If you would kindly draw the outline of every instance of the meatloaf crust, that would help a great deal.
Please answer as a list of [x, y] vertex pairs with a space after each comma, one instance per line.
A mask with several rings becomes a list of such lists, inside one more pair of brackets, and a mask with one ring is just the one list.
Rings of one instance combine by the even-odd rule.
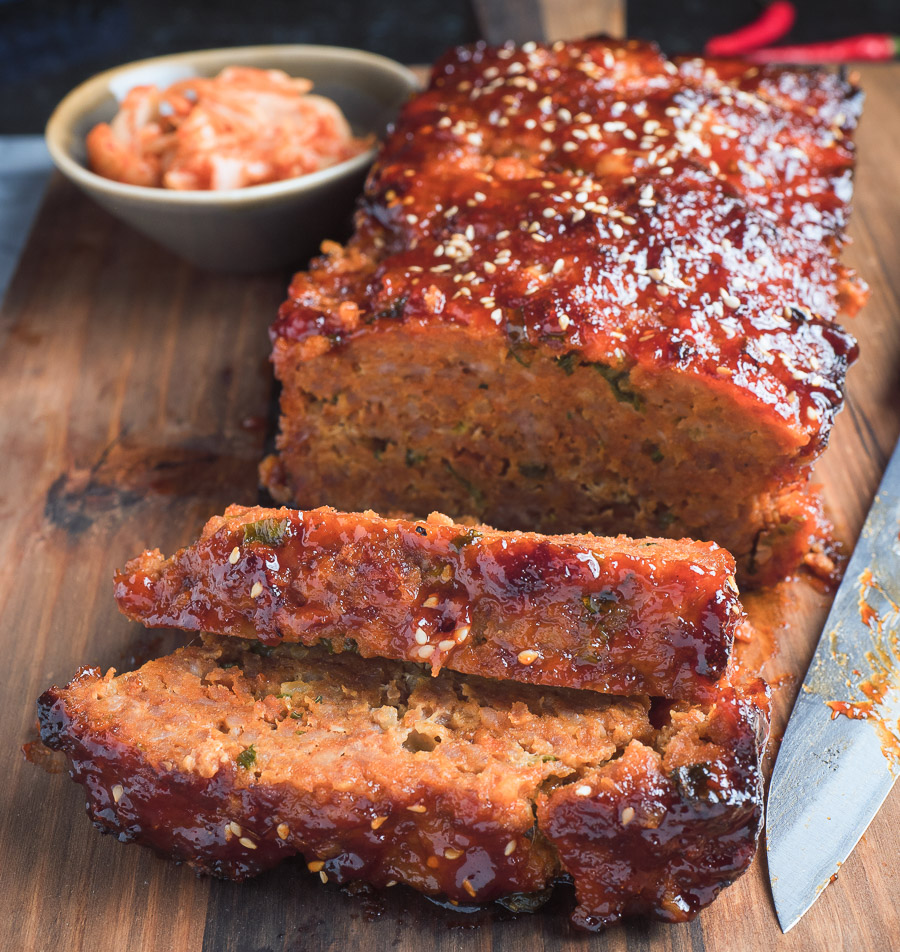
[[841, 308], [854, 312], [866, 290], [838, 260], [852, 194], [853, 134], [862, 105], [859, 90], [824, 70], [791, 70], [730, 61], [668, 60], [648, 43], [586, 42], [455, 49], [435, 66], [429, 88], [406, 107], [371, 173], [351, 241], [344, 247], [331, 243], [294, 282], [272, 330], [274, 371], [283, 384], [279, 457], [264, 464], [263, 479], [279, 501], [353, 509], [468, 512], [498, 527], [714, 539], [736, 555], [742, 579], [762, 583], [782, 576], [803, 560], [827, 572], [820, 505], [807, 486], [812, 464], [827, 442], [857, 345], [833, 319]]
[[255, 638], [272, 645], [285, 641], [311, 645], [325, 640], [334, 653], [350, 647], [363, 655], [424, 662], [436, 675], [444, 666], [463, 673], [618, 694], [644, 694], [698, 700], [709, 695], [727, 668], [735, 632], [743, 617], [731, 556], [713, 543], [583, 536], [552, 537], [456, 524], [438, 513], [420, 522], [384, 518], [374, 513], [343, 513], [327, 508], [308, 511], [235, 507], [208, 521], [200, 540], [166, 560], [158, 550], [146, 551], [115, 576], [118, 606], [130, 618], [153, 627], [168, 626]]
[[120, 677], [85, 668], [65, 689], [52, 688], [39, 699], [42, 740], [68, 756], [72, 777], [86, 788], [89, 814], [99, 830], [142, 844], [213, 875], [243, 880], [298, 852], [322, 881], [364, 880], [383, 887], [401, 882], [430, 895], [468, 902], [542, 890], [565, 872], [573, 877], [578, 901], [575, 924], [594, 930], [635, 912], [674, 921], [688, 919], [751, 863], [763, 811], [759, 756], [765, 733], [767, 700], [760, 681], [740, 692], [724, 682], [714, 702], [703, 707], [467, 678], [445, 671], [431, 679], [419, 667], [288, 645], [273, 649], [232, 638], [207, 638], [204, 646], [191, 646]]

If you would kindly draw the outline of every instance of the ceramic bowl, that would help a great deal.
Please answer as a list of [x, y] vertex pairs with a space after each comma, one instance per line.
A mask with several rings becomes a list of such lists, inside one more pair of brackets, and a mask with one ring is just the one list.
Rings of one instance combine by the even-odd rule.
[[296, 266], [316, 250], [323, 238], [340, 237], [347, 229], [354, 203], [375, 153], [375, 147], [340, 164], [293, 179], [225, 191], [184, 191], [120, 184], [89, 171], [84, 137], [96, 123], [112, 119], [126, 93], [135, 85], [152, 84], [162, 88], [189, 76], [213, 76], [229, 65], [276, 68], [314, 82], [314, 91], [332, 99], [341, 107], [355, 134], [381, 136], [402, 105], [418, 87], [416, 75], [398, 63], [378, 55], [352, 49], [310, 45], [285, 45], [221, 49], [171, 55], [136, 62], [98, 74], [69, 93], [52, 114], [45, 133], [50, 154], [61, 172], [109, 212], [182, 257], [204, 268], [244, 272]]

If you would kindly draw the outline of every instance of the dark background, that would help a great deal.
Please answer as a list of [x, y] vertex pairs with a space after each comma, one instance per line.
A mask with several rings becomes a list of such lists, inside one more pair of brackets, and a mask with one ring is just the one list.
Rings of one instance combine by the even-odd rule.
[[[0, 0], [0, 133], [40, 132], [54, 105], [74, 86], [98, 71], [143, 57], [209, 47], [270, 43], [321, 43], [363, 48], [409, 63], [428, 63], [449, 46], [480, 38], [478, 7], [490, 0], [237, 0], [215, 4], [186, 0]], [[656, 40], [669, 53], [697, 52], [709, 36], [728, 31], [755, 18], [762, 8], [758, 0], [630, 0], [628, 7], [628, 35]], [[799, 16], [789, 41], [805, 42], [871, 31], [900, 33], [900, 0], [798, 0]]]

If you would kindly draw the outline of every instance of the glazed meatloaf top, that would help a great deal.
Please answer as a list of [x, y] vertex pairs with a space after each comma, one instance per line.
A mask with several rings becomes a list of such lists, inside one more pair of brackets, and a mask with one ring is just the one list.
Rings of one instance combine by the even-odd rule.
[[651, 45], [636, 42], [586, 41], [568, 44], [458, 48], [436, 64], [429, 88], [406, 106], [372, 171], [357, 219], [357, 232], [345, 249], [330, 242], [308, 271], [297, 275], [272, 331], [276, 361], [312, 358], [362, 335], [397, 331], [413, 334], [448, 325], [485, 339], [501, 335], [522, 363], [539, 347], [565, 362], [598, 362], [622, 377], [635, 365], [701, 375], [711, 388], [736, 393], [753, 412], [782, 420], [801, 453], [813, 456], [821, 449], [841, 400], [846, 367], [856, 354], [855, 341], [833, 321], [840, 308], [855, 312], [866, 289], [837, 261], [852, 192], [853, 134], [862, 105], [859, 90], [824, 70], [790, 70], [731, 61], [668, 60]]
[[268, 644], [326, 642], [330, 649], [427, 664], [436, 675], [443, 666], [470, 674], [603, 692], [697, 699], [706, 696], [727, 669], [735, 631], [743, 619], [731, 554], [714, 544], [689, 541], [542, 535], [460, 525], [437, 513], [420, 522], [385, 518], [373, 513], [341, 513], [327, 507], [308, 511], [235, 507], [208, 521], [200, 540], [166, 560], [158, 550], [146, 551], [116, 575], [116, 598], [123, 613], [149, 626], [170, 626], [259, 639]]
[[748, 866], [754, 854], [762, 807], [759, 753], [766, 731], [766, 694], [760, 681], [740, 691], [723, 682], [711, 704], [700, 706], [465, 678], [446, 671], [432, 679], [420, 667], [292, 646], [272, 648], [234, 638], [206, 639], [204, 646], [191, 646], [120, 677], [85, 668], [68, 687], [46, 691], [39, 703], [43, 741], [68, 755], [74, 778], [86, 787], [89, 812], [99, 829], [154, 848], [205, 871], [242, 880], [297, 852], [323, 881], [363, 880], [385, 887], [404, 882], [426, 893], [468, 903], [545, 890], [564, 871], [573, 876], [579, 901], [575, 922], [595, 929], [631, 912], [678, 920], [687, 919]]

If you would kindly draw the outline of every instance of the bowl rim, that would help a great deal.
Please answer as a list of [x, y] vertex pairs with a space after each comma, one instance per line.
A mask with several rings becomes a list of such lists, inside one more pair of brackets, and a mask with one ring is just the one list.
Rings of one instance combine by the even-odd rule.
[[73, 157], [63, 141], [87, 109], [81, 100], [101, 89], [105, 91], [116, 76], [134, 69], [162, 64], [215, 64], [223, 58], [236, 55], [251, 59], [257, 55], [319, 53], [333, 56], [337, 61], [362, 60], [393, 75], [407, 84], [410, 94], [421, 87], [419, 77], [404, 65], [383, 55], [353, 48], [315, 44], [263, 44], [243, 47], [225, 47], [162, 55], [134, 61], [102, 71], [85, 80], [69, 92], [54, 109], [45, 127], [44, 138], [54, 164], [67, 177], [86, 188], [104, 192], [109, 196], [158, 204], [195, 205], [234, 205], [281, 196], [299, 194], [361, 170], [371, 164], [377, 150], [377, 143], [365, 151], [332, 166], [289, 179], [228, 190], [181, 190], [121, 183], [92, 172]]

